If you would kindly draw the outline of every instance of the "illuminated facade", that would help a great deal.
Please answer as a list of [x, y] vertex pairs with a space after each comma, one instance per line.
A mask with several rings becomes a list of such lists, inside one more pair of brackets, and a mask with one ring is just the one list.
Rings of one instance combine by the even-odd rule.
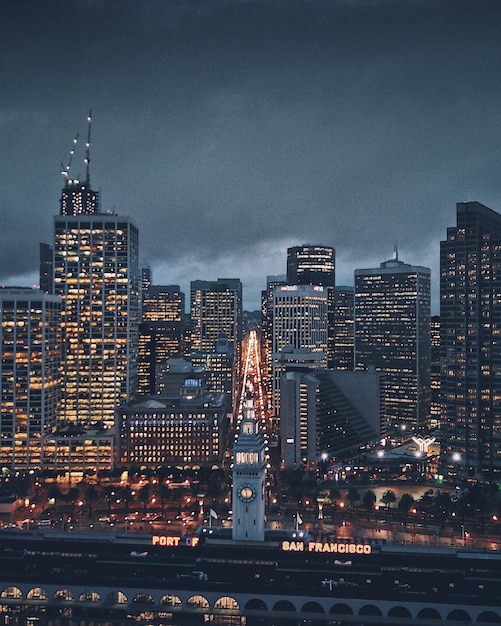
[[235, 362], [235, 358], [234, 351], [226, 337], [222, 334], [219, 338], [212, 352], [204, 353], [192, 353], [191, 358], [191, 362], [194, 368], [203, 369], [206, 373], [206, 385], [208, 393], [222, 393], [226, 394], [230, 403], [232, 399]]
[[63, 355], [64, 389], [59, 420], [63, 423], [91, 425], [98, 424], [109, 428], [114, 425], [114, 406], [128, 400], [137, 390], [137, 360], [139, 289], [138, 280], [138, 229], [127, 217], [105, 214], [90, 215], [55, 219], [54, 273], [55, 291], [63, 300]]
[[93, 191], [90, 187], [89, 181], [81, 182], [77, 180], [67, 180], [62, 192], [60, 206], [60, 216], [68, 216], [91, 215], [99, 212], [99, 192]]
[[43, 467], [43, 449], [44, 437], [52, 432], [56, 424], [57, 408], [61, 393], [61, 299], [31, 288], [2, 288], [0, 292], [0, 351], [1, 355], [0, 388], [1, 413], [0, 418], [0, 465], [17, 469], [34, 469]]
[[[154, 469], [161, 465], [221, 465], [226, 448], [229, 423], [227, 417], [228, 407], [226, 397], [222, 394], [187, 393], [187, 388], [180, 397], [170, 398], [159, 396], [150, 397], [140, 402], [117, 408], [117, 421], [119, 425], [119, 463], [126, 466], [139, 465]], [[189, 387], [191, 379], [187, 379], [185, 384]]]
[[242, 341], [243, 325], [242, 296], [242, 282], [238, 279], [220, 279], [216, 281], [207, 281], [197, 280], [191, 282], [191, 309], [192, 331], [192, 352], [208, 352], [212, 351], [220, 335], [224, 334], [228, 339], [230, 345], [237, 352]]
[[259, 423], [256, 419], [252, 394], [248, 393], [243, 408], [243, 418], [240, 422], [240, 431], [233, 450], [233, 477], [232, 500], [233, 517], [232, 536], [233, 540], [264, 541], [265, 502], [264, 497], [264, 485], [266, 468], [264, 443], [259, 430]]
[[441, 242], [440, 255], [440, 311], [441, 389], [443, 404], [442, 430], [445, 434], [443, 457], [449, 472], [461, 477], [476, 476], [478, 472], [490, 477], [501, 469], [501, 215], [477, 202], [457, 203], [457, 225], [447, 229], [447, 239]]
[[332, 369], [341, 370], [354, 370], [354, 288], [350, 286], [335, 286], [334, 311], [334, 352], [333, 356]]
[[279, 285], [274, 288], [272, 315], [273, 324], [272, 331], [272, 340], [271, 405], [272, 411], [275, 416], [280, 414], [280, 375], [284, 370], [284, 363], [280, 354], [284, 348], [308, 349], [319, 357], [318, 366], [325, 369], [327, 365], [326, 355], [328, 332], [327, 310], [328, 304], [327, 288], [308, 285]]
[[327, 308], [328, 328], [327, 353], [327, 363], [329, 368], [335, 367], [335, 336], [336, 332], [335, 325], [335, 249], [328, 246], [312, 245], [306, 244], [301, 246], [292, 247], [287, 250], [287, 284], [292, 285], [311, 285], [322, 286], [326, 289], [328, 306]]
[[156, 368], [170, 357], [189, 354], [189, 328], [185, 308], [185, 296], [178, 285], [151, 285], [143, 292], [142, 301], [142, 321], [139, 328], [138, 366], [138, 385], [139, 393], [147, 395], [156, 393]]
[[383, 384], [384, 388], [385, 410], [382, 427], [383, 434], [395, 430], [409, 430], [429, 424], [430, 410], [430, 269], [402, 263], [396, 253], [394, 258], [381, 264], [379, 268], [355, 270], [355, 369], [367, 369], [371, 366], [385, 374]]
[[440, 316], [433, 316], [431, 319], [431, 409], [430, 428], [440, 428], [442, 407], [441, 400], [441, 379], [440, 356]]

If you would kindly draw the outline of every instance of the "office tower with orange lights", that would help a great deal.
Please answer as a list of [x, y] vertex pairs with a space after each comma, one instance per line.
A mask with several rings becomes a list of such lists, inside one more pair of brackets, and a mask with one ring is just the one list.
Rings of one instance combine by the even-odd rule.
[[60, 319], [62, 302], [59, 297], [47, 294], [37, 289], [12, 287], [0, 289], [0, 440], [0, 466], [19, 470], [43, 468], [44, 438], [52, 432], [56, 425], [57, 409], [61, 394], [61, 330]]
[[61, 405], [60, 420], [64, 423], [102, 426], [108, 428], [113, 427], [115, 406], [128, 400], [137, 390], [137, 354], [139, 318], [138, 229], [129, 218], [111, 214], [97, 213], [82, 215], [61, 215], [54, 219], [54, 278], [55, 292], [64, 302], [62, 324], [64, 392]]

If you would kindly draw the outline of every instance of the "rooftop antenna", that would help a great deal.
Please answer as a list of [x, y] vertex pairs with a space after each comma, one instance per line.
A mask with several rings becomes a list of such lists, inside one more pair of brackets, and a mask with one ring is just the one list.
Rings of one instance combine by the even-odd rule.
[[78, 143], [79, 134], [77, 134], [73, 141], [72, 148], [69, 154], [70, 154], [68, 162], [66, 166], [65, 167], [63, 163], [61, 163], [61, 175], [66, 179], [64, 180], [68, 181], [73, 156], [75, 152], [77, 141]]
[[92, 114], [90, 109], [89, 114], [87, 118], [88, 124], [88, 133], [86, 145], [86, 152], [84, 162], [86, 166], [86, 178], [85, 183], [87, 187], [90, 187], [90, 150], [91, 130]]
[[393, 260], [398, 261], [398, 245], [396, 241], [394, 245]]

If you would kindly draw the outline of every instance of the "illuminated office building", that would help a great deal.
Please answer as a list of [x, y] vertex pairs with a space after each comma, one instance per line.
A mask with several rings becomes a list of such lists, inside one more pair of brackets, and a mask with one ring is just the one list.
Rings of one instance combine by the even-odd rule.
[[322, 286], [326, 289], [328, 304], [327, 310], [328, 328], [327, 361], [329, 369], [335, 367], [335, 249], [328, 246], [312, 245], [306, 244], [301, 246], [292, 247], [287, 250], [287, 283], [291, 285], [311, 285]]
[[432, 316], [431, 321], [431, 391], [430, 429], [439, 428], [441, 424], [442, 403], [441, 396], [441, 379], [440, 356], [440, 316]]
[[430, 411], [430, 269], [402, 263], [395, 252], [394, 258], [381, 264], [379, 268], [355, 270], [355, 369], [366, 369], [373, 367], [384, 374], [383, 383], [385, 405], [382, 432], [407, 431], [429, 424]]
[[261, 313], [262, 317], [261, 328], [261, 361], [264, 366], [262, 370], [263, 383], [266, 387], [267, 391], [267, 395], [270, 399], [272, 395], [272, 375], [273, 353], [273, 313], [274, 291], [275, 287], [287, 285], [287, 280], [286, 275], [269, 275], [267, 277], [266, 290], [261, 291]]
[[119, 444], [118, 457], [121, 465], [140, 465], [155, 469], [161, 465], [221, 465], [226, 449], [229, 423], [227, 415], [230, 409], [225, 394], [209, 394], [204, 391], [201, 378], [194, 376], [188, 371], [185, 376], [182, 387], [177, 389], [174, 396], [157, 396], [149, 397], [116, 409], [117, 419], [119, 427]]
[[219, 279], [215, 281], [196, 280], [191, 282], [191, 307], [192, 333], [192, 352], [207, 352], [212, 350], [221, 334], [225, 335], [233, 349], [238, 350], [242, 339], [243, 326], [242, 299], [242, 282], [238, 279]]
[[53, 270], [53, 247], [46, 243], [40, 243], [39, 248], [39, 267], [40, 275], [39, 282], [40, 290], [46, 293], [52, 294], [54, 293]]
[[332, 369], [341, 370], [354, 370], [354, 288], [350, 286], [335, 286], [334, 311], [334, 349], [332, 365]]
[[0, 465], [17, 469], [34, 469], [43, 467], [44, 437], [52, 432], [56, 425], [57, 409], [61, 394], [61, 298], [30, 288], [1, 288], [0, 293], [0, 351], [1, 355], [0, 374]]
[[178, 285], [151, 285], [143, 292], [142, 303], [142, 320], [139, 331], [138, 366], [138, 385], [139, 393], [148, 395], [156, 393], [156, 370], [158, 366], [172, 356], [185, 356], [189, 354], [189, 326], [185, 310], [185, 296]]
[[[209, 281], [197, 280], [191, 282], [191, 349], [193, 353], [206, 353], [211, 352], [222, 334], [227, 338], [229, 346], [235, 352], [235, 382], [240, 380], [240, 362], [243, 333], [242, 284], [239, 279], [226, 279], [220, 278], [216, 281]], [[234, 388], [233, 401], [233, 407], [235, 407], [237, 394]]]
[[215, 345], [211, 352], [200, 352], [191, 354], [191, 362], [194, 368], [198, 368], [203, 369], [206, 373], [206, 385], [208, 393], [223, 393], [227, 396], [230, 403], [232, 398], [233, 392], [235, 361], [235, 355], [234, 351], [225, 335], [221, 335]]
[[318, 367], [327, 368], [326, 354], [328, 331], [327, 317], [328, 297], [326, 288], [318, 286], [306, 285], [279, 285], [274, 288], [272, 316], [273, 323], [272, 334], [272, 361], [271, 384], [272, 391], [271, 400], [272, 415], [276, 416], [280, 414], [280, 376], [284, 369], [284, 364], [281, 353], [285, 348], [308, 349], [315, 355], [321, 355]]
[[54, 273], [55, 291], [63, 300], [63, 352], [64, 392], [61, 405], [60, 419], [62, 423], [97, 424], [108, 428], [113, 426], [115, 405], [128, 401], [137, 390], [137, 360], [139, 295], [138, 274], [138, 229], [129, 218], [111, 214], [55, 217]]
[[479, 475], [490, 477], [501, 471], [501, 225], [501, 215], [478, 202], [457, 203], [457, 225], [447, 229], [447, 239], [440, 244], [440, 313], [441, 389], [443, 404], [442, 432], [446, 435], [443, 456], [449, 472], [463, 478]]

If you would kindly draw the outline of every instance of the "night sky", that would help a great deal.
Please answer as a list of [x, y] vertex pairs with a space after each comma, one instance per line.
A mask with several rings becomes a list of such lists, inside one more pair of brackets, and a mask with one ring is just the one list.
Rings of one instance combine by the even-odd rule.
[[0, 173], [0, 284], [29, 286], [38, 282], [38, 242], [51, 242], [63, 182], [59, 164], [67, 162], [73, 138], [80, 132], [80, 142], [72, 163], [71, 176], [82, 178], [87, 112], [92, 108], [91, 186], [102, 193], [102, 209], [133, 217], [140, 230], [140, 258], [151, 266], [156, 284], [179, 284], [189, 295], [189, 282], [196, 279], [240, 278], [244, 286], [244, 308], [257, 309], [267, 275], [285, 273], [287, 247], [306, 243], [332, 245], [337, 249], [337, 284], [353, 284], [353, 269], [377, 266], [392, 255], [395, 243], [402, 261], [432, 268], [433, 312], [438, 313], [439, 242], [455, 222], [455, 202], [473, 199], [501, 212], [501, 2], [497, 0], [65, 0], [0, 0], [0, 138], [2, 155]]

